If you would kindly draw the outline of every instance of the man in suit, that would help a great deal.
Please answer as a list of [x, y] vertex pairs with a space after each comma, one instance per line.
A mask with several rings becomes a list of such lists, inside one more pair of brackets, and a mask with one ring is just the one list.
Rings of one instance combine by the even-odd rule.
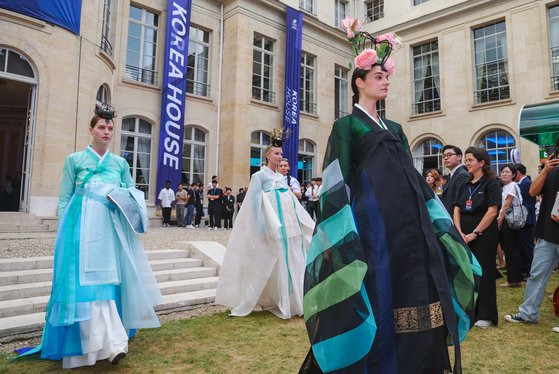
[[201, 189], [197, 183], [192, 183], [192, 190], [194, 191], [195, 205], [195, 215], [194, 226], [197, 228], [201, 227], [200, 226], [201, 220], [204, 215], [203, 208], [203, 201], [204, 197], [203, 190], [203, 184]]
[[515, 180], [518, 184], [520, 188], [523, 200], [522, 204], [526, 207], [528, 214], [525, 226], [519, 230], [519, 238], [520, 244], [523, 275], [526, 279], [529, 275], [533, 257], [534, 243], [534, 238], [533, 234], [536, 221], [535, 209], [536, 199], [529, 194], [529, 192], [532, 182], [529, 176], [526, 176], [526, 167], [520, 163], [516, 165], [518, 171]]
[[444, 189], [441, 200], [452, 218], [454, 208], [452, 204], [454, 203], [457, 194], [460, 187], [469, 180], [470, 176], [464, 165], [462, 165], [462, 157], [463, 153], [459, 147], [452, 145], [445, 145], [442, 150], [444, 166], [450, 171], [449, 177]]
[[233, 227], [233, 217], [235, 202], [235, 197], [231, 194], [233, 189], [226, 187], [225, 194], [222, 199], [224, 211], [224, 228], [227, 230], [231, 230]]
[[223, 191], [219, 188], [217, 188], [217, 180], [212, 180], [211, 184], [212, 188], [208, 192], [207, 197], [209, 202], [208, 205], [208, 212], [209, 218], [210, 230], [216, 230], [221, 227], [222, 207], [222, 199]]

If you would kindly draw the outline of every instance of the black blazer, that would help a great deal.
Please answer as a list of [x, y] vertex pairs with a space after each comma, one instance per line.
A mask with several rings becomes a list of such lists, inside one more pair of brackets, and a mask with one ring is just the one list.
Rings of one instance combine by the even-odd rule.
[[[208, 193], [206, 194], [214, 196], [215, 195], [219, 196], [219, 199], [211, 200], [208, 199], [208, 206], [216, 206], [220, 207], [222, 204], [221, 198], [223, 195], [223, 190], [219, 188], [214, 188], [216, 189], [211, 188], [213, 189], [208, 189]], [[214, 192], [213, 194], [211, 193]]]
[[449, 213], [452, 218], [453, 216], [454, 207], [453, 204], [459, 191], [461, 185], [465, 184], [470, 179], [470, 175], [465, 166], [463, 165], [456, 170], [450, 179], [445, 186], [443, 193], [441, 197], [441, 201]]
[[531, 226], [535, 225], [536, 221], [535, 209], [536, 199], [529, 194], [529, 190], [532, 182], [529, 177], [525, 177], [520, 183], [518, 183], [521, 193], [523, 200], [523, 204], [526, 208], [528, 212], [528, 215], [526, 223], [527, 226]]

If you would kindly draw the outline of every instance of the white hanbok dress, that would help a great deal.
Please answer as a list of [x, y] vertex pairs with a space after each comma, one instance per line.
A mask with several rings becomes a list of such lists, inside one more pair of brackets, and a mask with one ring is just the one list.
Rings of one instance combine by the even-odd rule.
[[235, 222], [227, 247], [219, 277], [216, 298], [216, 303], [230, 307], [232, 316], [245, 316], [255, 310], [268, 310], [283, 319], [288, 319], [295, 315], [303, 315], [303, 285], [307, 254], [315, 223], [289, 189], [283, 176], [267, 167], [263, 168], [252, 176], [249, 188]]

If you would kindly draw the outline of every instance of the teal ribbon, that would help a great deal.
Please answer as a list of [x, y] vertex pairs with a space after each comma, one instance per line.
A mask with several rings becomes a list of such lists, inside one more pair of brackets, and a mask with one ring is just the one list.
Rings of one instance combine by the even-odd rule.
[[276, 189], [275, 192], [278, 209], [278, 213], [281, 225], [280, 229], [282, 237], [283, 248], [284, 248], [285, 259], [288, 275], [288, 287], [289, 293], [292, 293], [292, 278], [289, 265], [288, 258], [288, 245], [284, 222], [283, 213], [281, 206], [280, 195], [280, 191], [287, 191], [287, 189]]

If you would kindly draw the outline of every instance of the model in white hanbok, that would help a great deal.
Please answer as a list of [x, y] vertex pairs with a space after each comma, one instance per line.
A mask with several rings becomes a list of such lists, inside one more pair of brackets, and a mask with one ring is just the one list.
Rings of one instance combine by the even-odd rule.
[[268, 310], [283, 319], [288, 319], [295, 315], [303, 315], [303, 284], [307, 253], [314, 228], [314, 222], [288, 187], [284, 176], [266, 166], [252, 176], [249, 188], [235, 222], [227, 247], [219, 277], [216, 298], [216, 303], [230, 307], [232, 316], [245, 316], [253, 311]]

